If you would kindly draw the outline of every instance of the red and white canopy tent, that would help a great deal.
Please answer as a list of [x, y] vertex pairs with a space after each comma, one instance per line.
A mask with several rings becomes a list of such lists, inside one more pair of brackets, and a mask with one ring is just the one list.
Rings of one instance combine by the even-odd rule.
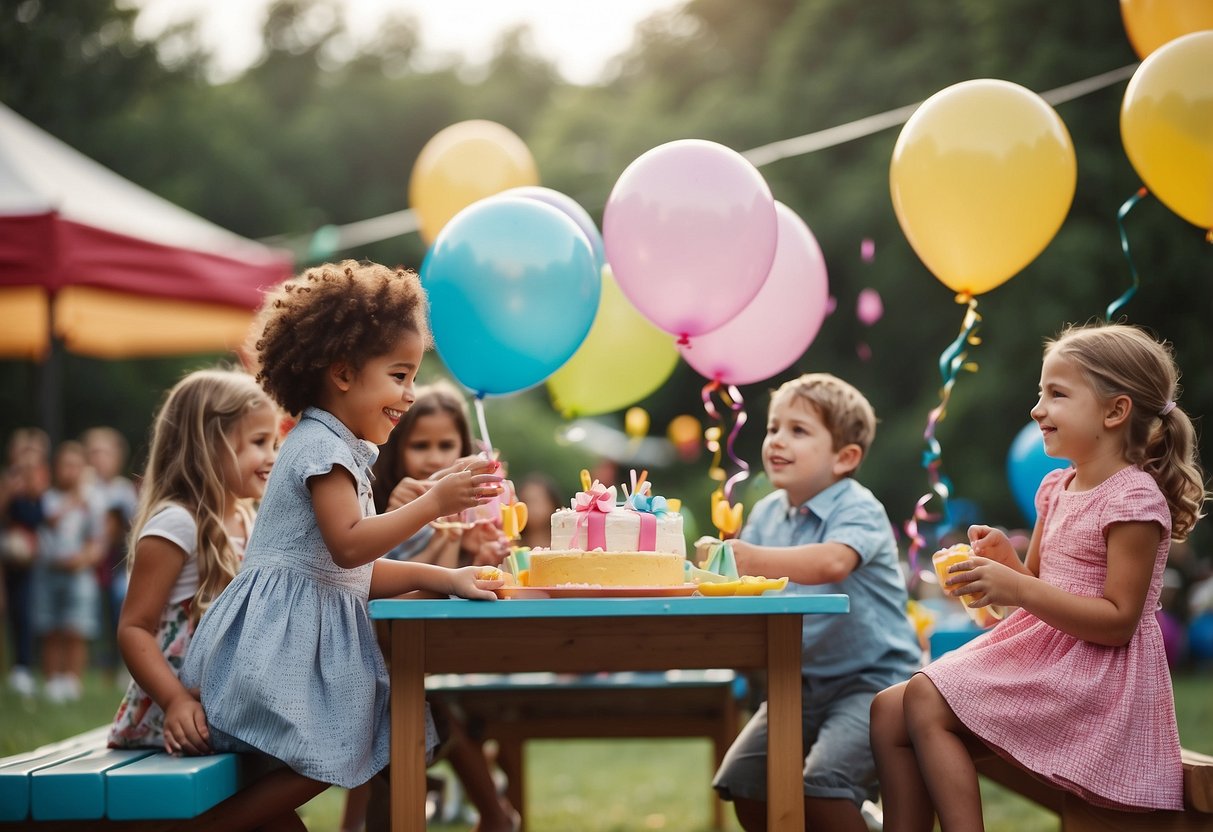
[[[291, 255], [233, 234], [128, 181], [45, 132], [0, 103], [0, 357], [44, 361], [49, 376], [57, 375], [56, 351], [61, 347], [76, 354], [113, 359], [230, 350], [242, 345], [263, 290], [291, 274]], [[58, 378], [47, 378], [43, 389], [57, 399]], [[44, 393], [43, 413], [56, 426]]]

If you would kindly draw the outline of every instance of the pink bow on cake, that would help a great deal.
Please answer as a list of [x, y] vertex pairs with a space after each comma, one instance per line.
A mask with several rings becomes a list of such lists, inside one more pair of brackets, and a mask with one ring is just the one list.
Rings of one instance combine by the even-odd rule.
[[577, 536], [584, 524], [587, 528], [586, 550], [605, 549], [605, 516], [616, 509], [616, 486], [605, 487], [596, 479], [587, 491], [577, 492], [572, 501], [571, 506], [579, 515], [570, 548], [575, 548]]
[[601, 482], [595, 480], [589, 490], [576, 493], [571, 504], [574, 510], [580, 512], [591, 512], [596, 511], [604, 513], [609, 513], [616, 507], [616, 486], [604, 487]]

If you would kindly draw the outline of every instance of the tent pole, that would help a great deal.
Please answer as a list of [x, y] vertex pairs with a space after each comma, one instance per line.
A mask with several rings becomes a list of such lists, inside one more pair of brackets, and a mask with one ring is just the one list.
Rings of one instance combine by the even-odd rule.
[[64, 343], [55, 331], [54, 320], [55, 294], [51, 293], [47, 303], [49, 348], [46, 356], [41, 363], [39, 399], [41, 425], [48, 435], [52, 449], [57, 446], [63, 437], [63, 411], [62, 400]]

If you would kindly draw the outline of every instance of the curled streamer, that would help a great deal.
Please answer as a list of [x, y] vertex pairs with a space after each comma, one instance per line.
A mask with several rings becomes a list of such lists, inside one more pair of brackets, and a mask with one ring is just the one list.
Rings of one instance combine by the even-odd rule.
[[1147, 188], [1143, 186], [1121, 205], [1117, 213], [1117, 221], [1122, 251], [1128, 263], [1133, 284], [1122, 294], [1106, 307], [1106, 320], [1111, 321], [1114, 317], [1128, 302], [1134, 296], [1140, 285], [1140, 279], [1135, 265], [1131, 255], [1124, 220], [1130, 210], [1149, 193]]
[[[922, 467], [927, 471], [930, 490], [919, 499], [910, 518], [903, 526], [910, 540], [908, 555], [911, 587], [919, 580], [918, 554], [927, 541], [919, 528], [919, 523], [935, 523], [946, 515], [951, 484], [941, 470], [942, 448], [935, 434], [937, 425], [946, 417], [946, 410], [954, 384], [962, 371], [975, 372], [978, 368], [976, 364], [968, 361], [967, 346], [981, 343], [978, 331], [982, 317], [977, 311], [977, 299], [963, 292], [956, 296], [956, 302], [968, 306], [958, 335], [939, 356], [938, 366], [943, 383], [940, 393], [940, 403], [930, 411], [923, 437], [926, 447], [922, 456]], [[940, 500], [940, 511], [932, 514], [927, 507], [935, 497]]]
[[[723, 493], [725, 500], [732, 504], [732, 491], [734, 486], [748, 478], [750, 466], [735, 453], [735, 443], [737, 435], [747, 420], [743, 398], [735, 385], [723, 385], [720, 380], [714, 380], [705, 385], [702, 389], [701, 395], [705, 410], [709, 417], [719, 423], [713, 437], [708, 435], [711, 428], [704, 432], [709, 448], [715, 451], [709, 475], [724, 480]], [[725, 480], [725, 473], [721, 465], [721, 450], [719, 438], [723, 431], [724, 419], [712, 400], [712, 394], [718, 390], [722, 402], [735, 413], [733, 426], [724, 443], [724, 450], [739, 470]]]

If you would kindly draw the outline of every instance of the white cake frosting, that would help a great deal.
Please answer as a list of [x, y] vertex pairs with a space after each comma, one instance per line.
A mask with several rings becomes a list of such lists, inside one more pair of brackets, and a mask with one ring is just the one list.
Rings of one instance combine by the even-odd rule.
[[[606, 515], [604, 525], [605, 545], [600, 548], [608, 552], [640, 552], [640, 512], [618, 507]], [[585, 521], [578, 527], [579, 519], [584, 520], [585, 514], [568, 508], [557, 510], [551, 517], [551, 545], [554, 550], [586, 550], [590, 548], [587, 539], [588, 530]], [[685, 557], [686, 549], [682, 516], [678, 513], [668, 513], [655, 517], [656, 539], [653, 551], [679, 554]]]

